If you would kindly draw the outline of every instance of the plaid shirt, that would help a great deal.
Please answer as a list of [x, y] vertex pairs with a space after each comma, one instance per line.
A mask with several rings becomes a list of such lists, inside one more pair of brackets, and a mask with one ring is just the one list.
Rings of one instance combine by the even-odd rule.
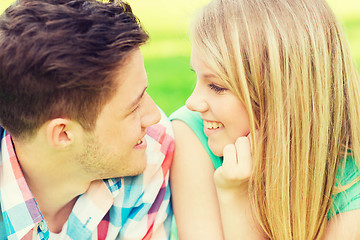
[[[173, 135], [169, 121], [163, 116], [160, 123], [148, 128], [146, 138], [148, 146], [146, 151], [147, 157], [147, 166], [144, 172], [137, 176], [95, 181], [90, 186], [86, 193], [79, 196], [61, 233], [61, 239], [169, 239], [172, 212], [170, 201], [169, 174], [169, 168], [172, 160], [174, 149]], [[15, 154], [10, 135], [0, 127], [0, 195], [2, 215], [0, 219], [0, 240], [5, 239], [13, 240], [24, 239], [49, 239], [49, 230], [37, 204], [26, 182]]]

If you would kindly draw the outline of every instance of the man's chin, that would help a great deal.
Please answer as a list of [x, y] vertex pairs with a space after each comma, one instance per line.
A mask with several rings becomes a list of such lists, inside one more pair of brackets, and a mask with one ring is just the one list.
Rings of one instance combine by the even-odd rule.
[[132, 169], [131, 171], [127, 171], [124, 173], [125, 172], [120, 173], [108, 174], [105, 176], [99, 178], [101, 179], [108, 179], [115, 178], [130, 177], [137, 176], [141, 174], [145, 171], [146, 167], [144, 167], [140, 168]]
[[142, 174], [145, 170], [147, 166], [146, 161], [147, 160], [144, 160], [144, 164], [140, 164], [132, 169], [129, 170], [128, 174], [125, 175], [127, 176], [136, 176]]
[[134, 161], [134, 165], [130, 165], [127, 169], [123, 169], [121, 173], [113, 174], [116, 175], [111, 178], [123, 177], [132, 176], [136, 176], [142, 174], [145, 170], [147, 166], [146, 156], [144, 156], [140, 159], [136, 159], [138, 160]]

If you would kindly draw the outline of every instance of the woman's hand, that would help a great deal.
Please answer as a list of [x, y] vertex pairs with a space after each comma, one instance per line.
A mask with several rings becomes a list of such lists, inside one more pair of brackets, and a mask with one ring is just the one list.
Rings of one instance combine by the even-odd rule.
[[225, 146], [223, 152], [223, 165], [216, 170], [214, 176], [216, 186], [218, 190], [241, 190], [239, 189], [247, 190], [247, 184], [252, 170], [251, 145], [250, 134], [246, 137], [240, 137], [236, 140], [235, 144], [230, 144]]
[[216, 170], [214, 176], [220, 209], [221, 217], [225, 240], [238, 239], [264, 239], [264, 234], [256, 218], [253, 213], [248, 192], [248, 181], [252, 171], [252, 156], [250, 136], [245, 137], [239, 137], [234, 144], [226, 145], [223, 151], [223, 165]]

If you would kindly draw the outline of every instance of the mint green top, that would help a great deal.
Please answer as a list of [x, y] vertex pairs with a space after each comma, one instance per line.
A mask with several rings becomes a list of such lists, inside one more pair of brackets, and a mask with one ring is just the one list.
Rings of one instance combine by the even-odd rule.
[[[211, 159], [215, 169], [222, 165], [222, 158], [214, 155], [211, 151], [208, 145], [208, 140], [206, 136], [203, 131], [204, 125], [203, 121], [200, 116], [199, 113], [190, 111], [184, 106], [183, 106], [172, 114], [171, 113], [170, 120], [180, 120], [189, 126], [198, 138], [207, 152]], [[346, 190], [337, 194], [333, 196], [333, 206], [328, 213], [327, 217], [330, 219], [333, 215], [344, 212], [353, 210], [360, 209], [360, 181], [358, 181]], [[351, 183], [360, 175], [359, 170], [355, 163], [354, 159], [350, 155], [345, 162], [341, 163], [338, 170], [336, 178], [336, 186], [344, 186]]]

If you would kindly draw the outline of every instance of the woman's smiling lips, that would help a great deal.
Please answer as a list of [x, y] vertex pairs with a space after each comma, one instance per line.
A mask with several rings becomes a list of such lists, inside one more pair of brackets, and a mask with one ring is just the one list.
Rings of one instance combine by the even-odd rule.
[[204, 121], [204, 132], [207, 137], [208, 137], [212, 134], [222, 129], [224, 126], [221, 122], [213, 121], [211, 121], [203, 119]]

